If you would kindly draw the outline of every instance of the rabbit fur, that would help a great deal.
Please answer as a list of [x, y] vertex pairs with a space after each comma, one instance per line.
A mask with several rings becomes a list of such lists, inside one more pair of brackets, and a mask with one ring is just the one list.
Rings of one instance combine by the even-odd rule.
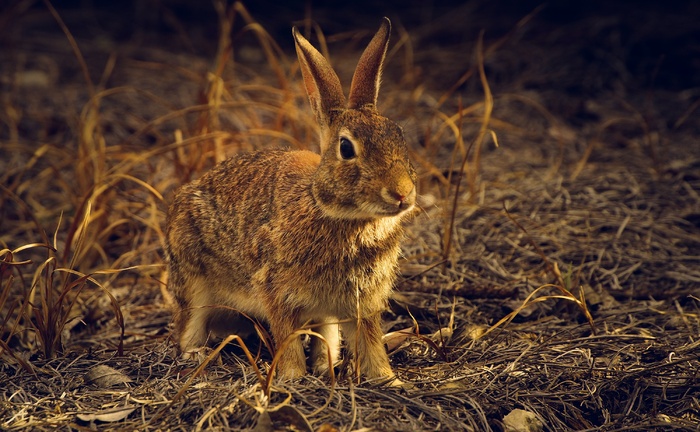
[[213, 334], [224, 336], [238, 331], [239, 313], [266, 320], [278, 351], [284, 344], [277, 367], [278, 376], [286, 380], [306, 374], [306, 360], [300, 336], [289, 336], [306, 324], [317, 324], [312, 328], [322, 335], [329, 348], [318, 338], [312, 338], [311, 355], [314, 372], [321, 373], [337, 361], [340, 347], [339, 328], [365, 379], [394, 378], [382, 340], [380, 314], [386, 307], [396, 276], [403, 222], [415, 211], [416, 176], [400, 126], [377, 113], [376, 102], [391, 26], [386, 17], [358, 62], [347, 103], [337, 75], [322, 55], [293, 27], [293, 32], [304, 85], [320, 129], [320, 154], [308, 151], [260, 151], [233, 156], [178, 190], [170, 207], [166, 223], [166, 256], [169, 272], [169, 285], [176, 301], [175, 330], [183, 356], [194, 356]]

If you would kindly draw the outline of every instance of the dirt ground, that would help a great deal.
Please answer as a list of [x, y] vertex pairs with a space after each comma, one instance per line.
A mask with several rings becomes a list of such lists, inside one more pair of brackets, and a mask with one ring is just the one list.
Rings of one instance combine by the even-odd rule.
[[[390, 1], [323, 6], [312, 3], [155, 1], [109, 2], [8, 0], [0, 16], [0, 430], [307, 430], [629, 431], [700, 430], [700, 4], [694, 1], [549, 2], [476, 0], [460, 2]], [[392, 19], [393, 29], [378, 109], [403, 126], [419, 176], [420, 214], [407, 225], [400, 276], [383, 324], [393, 369], [409, 386], [397, 388], [355, 381], [350, 360], [338, 365], [336, 381], [310, 375], [294, 382], [268, 381], [272, 353], [256, 336], [230, 343], [204, 367], [178, 358], [171, 336], [171, 309], [162, 254], [165, 214], [175, 189], [231, 154], [260, 148], [317, 148], [317, 130], [301, 84], [290, 30], [294, 24], [327, 54], [346, 86], [362, 49], [385, 15]]]

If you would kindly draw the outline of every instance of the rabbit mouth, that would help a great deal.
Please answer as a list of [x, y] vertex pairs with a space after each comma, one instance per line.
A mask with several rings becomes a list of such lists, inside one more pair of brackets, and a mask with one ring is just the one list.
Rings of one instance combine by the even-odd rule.
[[409, 211], [413, 208], [413, 204], [406, 205], [402, 204], [401, 206], [395, 207], [390, 210], [386, 211], [385, 215], [388, 216], [394, 216], [399, 215], [405, 213]]
[[383, 217], [391, 217], [398, 216], [406, 212], [408, 210], [406, 209], [401, 209], [397, 210], [391, 211], [386, 211], [378, 213], [376, 213], [376, 216]]
[[396, 216], [409, 211], [415, 206], [413, 200], [406, 200], [404, 201], [398, 201], [394, 203], [389, 203], [385, 201], [378, 203], [373, 203], [367, 206], [362, 210], [377, 217], [387, 217]]

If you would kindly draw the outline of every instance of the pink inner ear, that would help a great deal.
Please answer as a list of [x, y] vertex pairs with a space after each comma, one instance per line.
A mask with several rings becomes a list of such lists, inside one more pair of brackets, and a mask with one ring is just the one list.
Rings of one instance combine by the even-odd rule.
[[368, 45], [362, 55], [359, 61], [352, 80], [349, 98], [349, 108], [354, 109], [376, 105], [383, 65], [388, 46], [391, 28], [390, 21], [385, 17], [381, 26]]
[[318, 88], [313, 78], [309, 75], [304, 75], [303, 78], [304, 84], [314, 113], [320, 112], [320, 96]]
[[297, 54], [301, 66], [301, 70], [305, 88], [313, 111], [322, 128], [327, 127], [330, 113], [334, 110], [345, 107], [346, 103], [341, 84], [335, 72], [318, 50], [316, 49], [294, 28], [293, 33], [296, 42]]

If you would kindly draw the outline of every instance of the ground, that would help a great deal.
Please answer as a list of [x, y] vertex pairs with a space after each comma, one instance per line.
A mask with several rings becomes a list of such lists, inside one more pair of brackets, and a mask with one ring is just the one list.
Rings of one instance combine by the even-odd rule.
[[[10, 0], [0, 14], [0, 74], [0, 427], [4, 430], [241, 430], [517, 430], [507, 421], [526, 411], [530, 430], [698, 430], [700, 421], [700, 18], [700, 6], [694, 1], [551, 3], [508, 1], [348, 3], [342, 6], [184, 1], [100, 3]], [[317, 130], [300, 82], [290, 29], [297, 24], [316, 46], [322, 45], [347, 86], [361, 49], [386, 14], [395, 24], [380, 95], [380, 110], [403, 126], [419, 176], [420, 214], [407, 225], [399, 280], [384, 322], [392, 366], [406, 385], [403, 389], [355, 381], [349, 360], [339, 366], [337, 380], [311, 376], [292, 382], [268, 380], [272, 352], [255, 337], [233, 341], [202, 367], [178, 358], [171, 336], [171, 304], [162, 254], [165, 215], [174, 190], [228, 155], [259, 148], [317, 148]]]

